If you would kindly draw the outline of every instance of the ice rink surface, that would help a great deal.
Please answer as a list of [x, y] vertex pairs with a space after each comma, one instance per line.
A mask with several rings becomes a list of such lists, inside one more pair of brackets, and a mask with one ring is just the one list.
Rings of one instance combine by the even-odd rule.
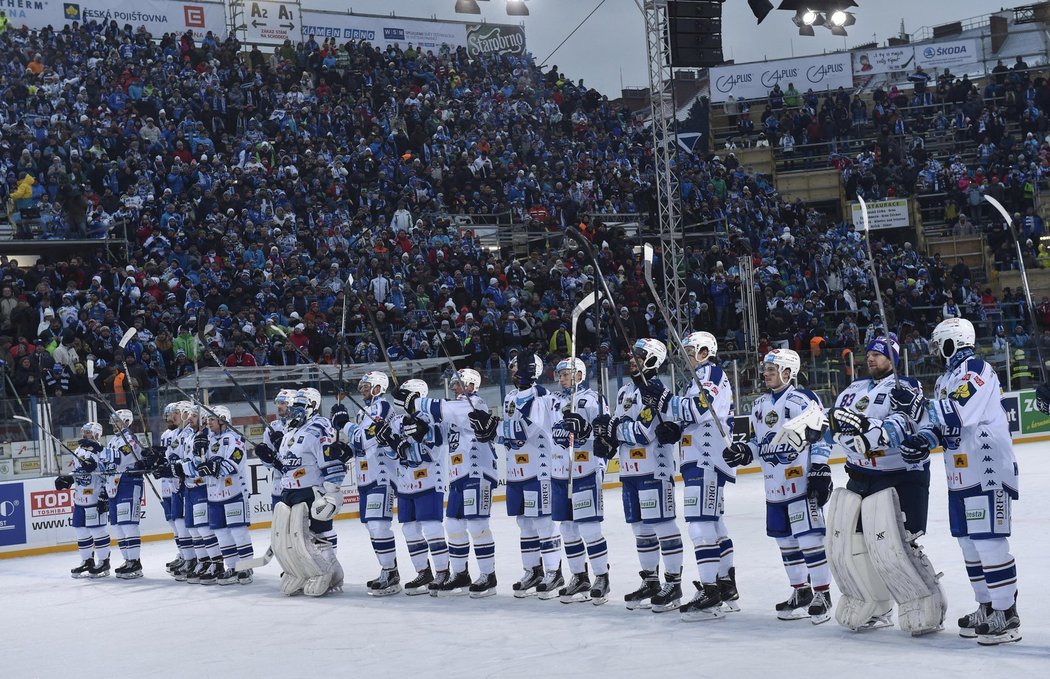
[[[621, 597], [639, 584], [632, 534], [623, 521], [618, 489], [606, 490], [606, 532], [610, 552], [612, 592], [605, 606], [512, 598], [510, 585], [521, 576], [517, 529], [500, 502], [493, 509], [499, 595], [481, 600], [397, 596], [375, 599], [365, 595], [363, 582], [379, 572], [362, 523], [339, 521], [339, 557], [346, 571], [347, 589], [320, 599], [282, 597], [278, 590], [278, 562], [256, 572], [256, 581], [248, 586], [208, 587], [175, 582], [163, 569], [176, 550], [168, 540], [143, 545], [144, 579], [73, 580], [67, 571], [78, 562], [74, 552], [0, 561], [0, 605], [4, 631], [0, 636], [0, 675], [6, 679], [70, 676], [185, 677], [376, 677], [403, 676], [512, 677], [619, 676], [746, 677], [806, 676], [831, 677], [1050, 677], [1050, 593], [1044, 581], [1050, 559], [1050, 443], [1031, 443], [1016, 446], [1021, 472], [1021, 501], [1015, 504], [1012, 549], [1019, 567], [1022, 642], [988, 649], [957, 636], [955, 620], [975, 607], [958, 546], [948, 530], [942, 460], [934, 455], [929, 534], [922, 542], [934, 565], [943, 572], [949, 606], [945, 632], [914, 639], [893, 628], [855, 635], [831, 621], [818, 627], [804, 621], [781, 622], [773, 614], [773, 604], [788, 597], [789, 588], [774, 540], [765, 537], [762, 477], [748, 474], [726, 490], [727, 523], [735, 544], [741, 611], [712, 622], [682, 623], [677, 612], [627, 611]], [[696, 566], [687, 547], [684, 576], [686, 599], [692, 597]], [[398, 533], [402, 581], [412, 578], [410, 561]], [[257, 554], [269, 544], [267, 531], [252, 532]], [[842, 465], [834, 467], [836, 485], [845, 485]]]

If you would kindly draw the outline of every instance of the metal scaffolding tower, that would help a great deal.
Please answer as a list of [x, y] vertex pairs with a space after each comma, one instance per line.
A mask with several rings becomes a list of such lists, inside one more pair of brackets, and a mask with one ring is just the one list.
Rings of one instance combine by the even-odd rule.
[[672, 84], [673, 76], [668, 27], [668, 0], [643, 0], [649, 70], [650, 102], [656, 176], [656, 188], [658, 208], [658, 235], [662, 254], [664, 301], [679, 334], [683, 332], [686, 289], [683, 282], [683, 235], [680, 205], [680, 189], [675, 165], [678, 148], [676, 128], [676, 109]]

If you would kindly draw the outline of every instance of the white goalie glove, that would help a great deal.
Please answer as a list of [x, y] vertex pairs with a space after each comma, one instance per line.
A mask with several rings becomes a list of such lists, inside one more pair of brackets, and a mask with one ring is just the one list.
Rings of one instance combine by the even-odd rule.
[[786, 444], [796, 451], [801, 451], [806, 445], [814, 443], [821, 438], [829, 423], [822, 408], [816, 402], [810, 402], [804, 411], [795, 417], [787, 421], [773, 439], [772, 444], [775, 447]]
[[341, 489], [336, 483], [325, 482], [322, 489], [314, 487], [315, 499], [311, 506], [311, 516], [318, 521], [327, 521], [332, 520], [339, 511], [343, 503], [343, 497]]

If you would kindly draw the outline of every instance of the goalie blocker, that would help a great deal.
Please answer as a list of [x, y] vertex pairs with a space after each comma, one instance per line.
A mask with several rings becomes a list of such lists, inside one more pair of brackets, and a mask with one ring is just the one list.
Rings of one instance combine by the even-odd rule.
[[895, 601], [898, 606], [898, 621], [901, 628], [916, 637], [941, 630], [947, 607], [945, 595], [938, 582], [941, 574], [935, 572], [929, 560], [915, 542], [909, 541], [896, 491], [889, 488], [864, 498], [850, 490], [839, 488], [834, 491], [828, 510], [827, 552], [834, 577], [842, 593], [834, 613], [840, 624], [855, 631], [888, 626]]

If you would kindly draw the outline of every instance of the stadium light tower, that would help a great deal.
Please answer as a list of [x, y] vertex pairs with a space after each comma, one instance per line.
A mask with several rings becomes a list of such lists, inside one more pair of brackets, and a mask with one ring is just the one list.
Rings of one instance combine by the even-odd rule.
[[[506, 0], [506, 13], [510, 16], [530, 16], [529, 8], [525, 5], [526, 0]], [[455, 7], [455, 12], [461, 14], [481, 14], [481, 10], [478, 0], [456, 0]], [[490, 0], [479, 0], [485, 2]]]
[[481, 9], [477, 1], [478, 0], [456, 0], [455, 7], [455, 12], [462, 14], [481, 14]]

